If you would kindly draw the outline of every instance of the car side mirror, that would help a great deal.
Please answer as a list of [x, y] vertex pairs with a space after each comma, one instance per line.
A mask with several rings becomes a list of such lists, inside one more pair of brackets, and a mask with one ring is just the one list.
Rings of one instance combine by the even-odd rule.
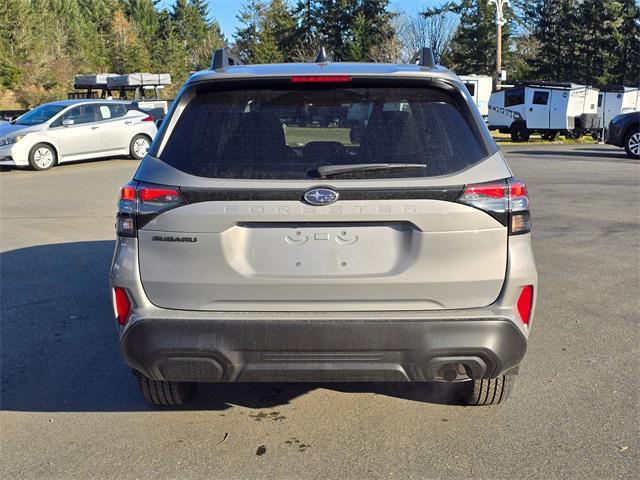
[[65, 119], [63, 120], [62, 121], [62, 125], [66, 127], [67, 126], [71, 126], [75, 124], [74, 120], [72, 119]]

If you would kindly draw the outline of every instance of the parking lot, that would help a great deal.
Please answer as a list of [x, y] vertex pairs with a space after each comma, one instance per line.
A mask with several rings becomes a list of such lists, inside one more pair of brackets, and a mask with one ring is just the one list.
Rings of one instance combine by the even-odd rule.
[[640, 355], [638, 321], [640, 281], [640, 162], [628, 158], [622, 149], [598, 145], [514, 145], [503, 147], [516, 176], [527, 182], [533, 203], [534, 246], [540, 277], [538, 304], [529, 350], [512, 398], [503, 406], [478, 408], [458, 406], [456, 390], [447, 385], [377, 384], [239, 384], [203, 387], [188, 409], [158, 410], [143, 403], [133, 378], [120, 358], [108, 290], [108, 272], [114, 241], [114, 217], [118, 188], [131, 177], [138, 163], [128, 159], [64, 165], [46, 172], [16, 171], [0, 172], [1, 364], [1, 479], [283, 478], [630, 478], [640, 469], [638, 359]]

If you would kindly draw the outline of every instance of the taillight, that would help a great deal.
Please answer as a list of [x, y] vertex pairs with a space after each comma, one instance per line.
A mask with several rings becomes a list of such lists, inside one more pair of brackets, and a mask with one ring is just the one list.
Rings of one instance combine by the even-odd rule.
[[517, 302], [517, 307], [518, 313], [522, 321], [525, 325], [529, 324], [533, 300], [533, 286], [529, 285], [523, 287]]
[[141, 184], [137, 182], [131, 182], [122, 187], [118, 208], [116, 228], [118, 236], [137, 237], [137, 229], [142, 227], [159, 214], [186, 203], [184, 199], [177, 188], [157, 185]]
[[150, 115], [146, 117], [141, 119], [141, 121], [146, 122], [153, 122], [154, 120], [154, 118]]
[[531, 225], [529, 207], [529, 200], [525, 184], [515, 179], [511, 178], [505, 180], [476, 184], [466, 185], [462, 193], [458, 198], [458, 202], [483, 210], [509, 228], [509, 234], [514, 235], [531, 232]]
[[525, 183], [510, 178], [509, 183], [510, 190], [509, 192], [510, 204], [509, 208], [510, 212], [510, 233], [514, 235], [531, 232], [530, 204]]
[[128, 318], [130, 312], [131, 306], [129, 298], [126, 292], [123, 288], [117, 287], [114, 290], [115, 303], [117, 320], [120, 325], [124, 325]]
[[146, 202], [158, 202], [162, 203], [173, 202], [179, 200], [180, 195], [177, 189], [169, 188], [145, 187], [139, 188], [139, 197], [141, 201]]

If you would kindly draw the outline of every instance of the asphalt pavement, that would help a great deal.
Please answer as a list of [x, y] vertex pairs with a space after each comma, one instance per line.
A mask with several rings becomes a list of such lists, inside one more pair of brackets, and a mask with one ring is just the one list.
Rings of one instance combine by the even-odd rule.
[[494, 407], [462, 407], [455, 389], [443, 384], [238, 384], [202, 387], [188, 409], [157, 409], [143, 403], [131, 374], [120, 359], [108, 289], [108, 270], [114, 243], [114, 217], [118, 188], [131, 177], [138, 163], [130, 160], [98, 161], [59, 166], [47, 172], [18, 171], [0, 172], [0, 447], [0, 479], [407, 478], [459, 479], [530, 478], [635, 478], [640, 470], [640, 381], [638, 376], [640, 287], [640, 161], [628, 159], [620, 148], [582, 144], [578, 145], [514, 145], [503, 148], [516, 175], [528, 183], [533, 205], [534, 246], [540, 277], [538, 307], [527, 355], [513, 394], [506, 404]]

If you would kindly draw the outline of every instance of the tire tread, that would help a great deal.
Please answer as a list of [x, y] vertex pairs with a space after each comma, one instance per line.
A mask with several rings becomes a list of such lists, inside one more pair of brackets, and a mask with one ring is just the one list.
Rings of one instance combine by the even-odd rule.
[[496, 405], [502, 403], [507, 399], [514, 385], [514, 375], [503, 375], [494, 379], [484, 379], [472, 381], [465, 396], [465, 403], [473, 406]]
[[195, 390], [196, 384], [191, 382], [179, 382], [152, 380], [140, 374], [136, 374], [140, 390], [145, 401], [153, 405], [162, 406], [172, 406], [183, 405], [188, 402]]

